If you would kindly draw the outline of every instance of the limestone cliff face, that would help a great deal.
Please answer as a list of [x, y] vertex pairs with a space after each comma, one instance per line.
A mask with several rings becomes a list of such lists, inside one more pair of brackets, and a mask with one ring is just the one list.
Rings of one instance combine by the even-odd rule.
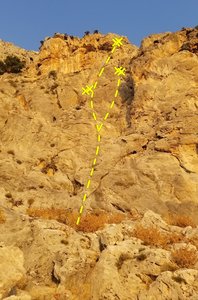
[[[88, 96], [82, 94], [82, 88], [96, 81], [98, 72], [103, 65], [112, 47], [112, 39], [119, 36], [112, 34], [105, 35], [99, 34], [88, 35], [81, 39], [59, 34], [45, 40], [39, 52], [26, 51], [0, 40], [0, 59], [13, 54], [26, 61], [26, 67], [21, 74], [4, 74], [0, 76], [0, 98], [1, 102], [0, 125], [0, 206], [8, 216], [7, 236], [11, 236], [14, 222], [9, 219], [16, 214], [17, 221], [16, 236], [13, 244], [12, 239], [2, 235], [5, 246], [17, 246], [23, 250], [29, 281], [26, 290], [32, 292], [23, 299], [40, 299], [37, 294], [44, 293], [51, 295], [49, 273], [53, 271], [52, 289], [60, 283], [58, 292], [65, 299], [78, 299], [74, 282], [79, 279], [76, 271], [79, 265], [86, 269], [86, 274], [93, 271], [89, 277], [84, 299], [136, 299], [139, 292], [139, 299], [146, 299], [144, 278], [145, 274], [131, 279], [130, 283], [134, 288], [129, 297], [128, 293], [120, 295], [118, 290], [127, 289], [127, 284], [119, 280], [119, 272], [114, 274], [119, 285], [114, 286], [113, 280], [105, 286], [106, 279], [104, 267], [110, 254], [110, 265], [114, 260], [114, 248], [109, 248], [101, 256], [101, 260], [97, 264], [99, 236], [88, 236], [80, 242], [80, 234], [65, 225], [57, 225], [56, 221], [30, 220], [27, 214], [27, 209], [65, 209], [65, 211], [77, 213], [80, 207], [97, 141], [97, 135]], [[191, 216], [197, 223], [198, 203], [198, 52], [198, 30], [189, 28], [173, 33], [166, 33], [151, 35], [143, 40], [140, 48], [130, 44], [127, 38], [123, 37], [123, 46], [115, 51], [98, 84], [94, 97], [94, 106], [97, 114], [101, 120], [107, 111], [115, 92], [116, 80], [114, 67], [124, 66], [127, 75], [123, 77], [115, 104], [101, 132], [101, 151], [99, 155], [86, 204], [85, 213], [98, 211], [127, 214], [136, 210], [143, 215], [149, 209], [162, 215], [172, 212], [177, 212]], [[79, 251], [72, 254], [72, 248], [68, 250], [72, 258], [71, 265], [72, 274], [67, 275], [68, 261], [61, 251], [66, 246], [57, 241], [57, 246], [48, 246], [43, 239], [48, 227], [47, 241], [54, 244], [56, 239], [53, 230], [63, 238], [64, 232], [72, 236], [72, 245], [87, 250], [75, 261]], [[135, 256], [137, 246], [130, 241], [123, 242], [119, 249], [115, 249], [117, 257], [129, 247]], [[91, 292], [97, 281], [96, 273], [105, 275], [98, 291]], [[156, 284], [157, 294], [163, 281], [163, 275]], [[67, 279], [71, 284], [66, 293], [63, 287]], [[159, 255], [169, 260], [169, 254], [163, 250]], [[33, 290], [37, 283], [42, 287], [39, 293]], [[158, 276], [162, 271], [153, 272], [152, 276]], [[114, 267], [110, 266], [108, 274], [113, 273]], [[41, 266], [35, 266], [40, 258]], [[172, 286], [171, 279], [166, 279], [168, 283]], [[79, 242], [73, 241], [74, 234]], [[134, 263], [130, 261], [131, 267], [135, 268]], [[33, 271], [38, 268], [37, 276]], [[174, 299], [169, 296], [162, 299]], [[127, 270], [122, 270], [122, 277]], [[135, 289], [138, 281], [140, 286]], [[155, 287], [152, 286], [151, 296]], [[103, 234], [108, 237], [108, 231]], [[116, 236], [122, 234], [116, 231]], [[25, 246], [25, 236], [28, 242]], [[42, 250], [40, 255], [38, 247]], [[116, 230], [121, 230], [119, 225]]]
[[[112, 39], [118, 36], [114, 34], [103, 35], [101, 34], [95, 34], [86, 36], [81, 39], [63, 35], [57, 34], [54, 38], [46, 39], [37, 58], [37, 62], [40, 66], [39, 69], [42, 74], [47, 74], [51, 70], [55, 70], [63, 74], [65, 74], [81, 72], [81, 78], [85, 74], [89, 75], [90, 71], [94, 69], [94, 73], [101, 65], [101, 61], [105, 60], [107, 53], [111, 52], [112, 44]], [[134, 46], [130, 44], [127, 38], [122, 38], [125, 45], [125, 48], [120, 51], [115, 55], [114, 62], [119, 62], [121, 58], [126, 59], [126, 55], [128, 54], [130, 58], [134, 56], [138, 49]]]

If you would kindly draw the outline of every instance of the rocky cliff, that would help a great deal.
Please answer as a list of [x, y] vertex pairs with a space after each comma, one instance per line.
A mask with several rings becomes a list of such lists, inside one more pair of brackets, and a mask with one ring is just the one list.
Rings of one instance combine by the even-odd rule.
[[[197, 261], [198, 233], [198, 76], [198, 29], [184, 28], [180, 31], [151, 35], [143, 40], [139, 48], [131, 44], [126, 37], [122, 37], [122, 44], [112, 52], [113, 39], [121, 37], [113, 34], [104, 35], [97, 33], [78, 38], [62, 34], [56, 34], [42, 42], [39, 52], [25, 50], [0, 40], [0, 60], [13, 54], [25, 62], [25, 66], [20, 73], [6, 72], [0, 76], [0, 134], [0, 243], [0, 299], [26, 300], [33, 299], [135, 300], [152, 299], [198, 299], [198, 265]], [[94, 93], [94, 110], [100, 120], [104, 117], [113, 99], [117, 82], [115, 67], [125, 69], [125, 74], [121, 79], [114, 105], [100, 132], [100, 148], [80, 224], [76, 224], [97, 144], [97, 132], [90, 105], [90, 95], [82, 93], [82, 89], [98, 81]], [[100, 78], [97, 74], [104, 65], [105, 70]], [[105, 65], [109, 55], [109, 63]]]

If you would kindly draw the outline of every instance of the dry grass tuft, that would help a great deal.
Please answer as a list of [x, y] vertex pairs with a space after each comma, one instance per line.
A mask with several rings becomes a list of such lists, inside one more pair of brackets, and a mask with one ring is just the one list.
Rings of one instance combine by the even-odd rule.
[[50, 219], [58, 221], [66, 224], [66, 217], [68, 213], [69, 212], [65, 209], [46, 208], [28, 208], [27, 210], [27, 214], [32, 217], [36, 217], [46, 219]]
[[1, 209], [0, 212], [0, 224], [5, 223], [6, 219], [6, 218], [3, 211]]
[[142, 242], [143, 240], [145, 245], [150, 245], [160, 247], [167, 249], [170, 245], [175, 243], [184, 242], [186, 241], [185, 237], [183, 234], [175, 233], [169, 232], [171, 233], [163, 233], [158, 229], [155, 226], [145, 227], [140, 224], [138, 224], [134, 229], [132, 235], [142, 240]]
[[98, 213], [89, 213], [84, 215], [81, 219], [81, 221], [77, 229], [77, 230], [85, 232], [94, 232], [98, 230], [103, 228], [105, 224], [112, 224], [112, 223], [116, 224], [120, 223], [126, 218], [125, 215], [117, 213], [110, 213], [104, 212], [100, 212]]
[[164, 247], [167, 243], [168, 245], [169, 240], [166, 234], [161, 233], [157, 228], [157, 227], [152, 226], [148, 227], [145, 227], [140, 224], [137, 224], [133, 231], [132, 235], [144, 241], [144, 244], [147, 245], [159, 246]]
[[131, 256], [129, 254], [123, 253], [119, 256], [119, 257], [116, 263], [116, 268], [117, 266], [118, 270], [120, 270], [123, 264], [126, 260], [131, 259]]
[[38, 208], [29, 208], [27, 211], [28, 215], [32, 217], [36, 217], [46, 219], [51, 219], [65, 224], [79, 231], [88, 232], [94, 232], [104, 227], [105, 224], [110, 224], [114, 223], [117, 224], [123, 221], [126, 217], [125, 215], [117, 213], [109, 213], [105, 212], [91, 213], [84, 214], [81, 218], [80, 224], [77, 227], [76, 222], [78, 216], [78, 212], [72, 212], [66, 209], [46, 208], [36, 209]]
[[165, 217], [166, 222], [170, 225], [172, 225], [180, 227], [188, 227], [186, 226], [196, 227], [196, 225], [192, 218], [186, 215], [178, 214], [169, 214], [169, 215]]
[[198, 251], [198, 236], [194, 236], [194, 237], [188, 239], [188, 243], [189, 242], [197, 248]]
[[167, 234], [168, 239], [168, 243], [171, 244], [182, 242], [185, 242], [186, 240], [185, 235], [184, 235], [180, 233], [170, 232], [172, 233]]
[[175, 250], [171, 252], [172, 258], [177, 265], [182, 268], [187, 268], [191, 267], [196, 263], [198, 258], [197, 253], [198, 252], [194, 249], [189, 249], [186, 247], [187, 248], [182, 248]]

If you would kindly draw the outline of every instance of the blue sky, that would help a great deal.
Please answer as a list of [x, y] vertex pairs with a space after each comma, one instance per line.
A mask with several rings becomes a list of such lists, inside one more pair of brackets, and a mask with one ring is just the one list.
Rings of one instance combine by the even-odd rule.
[[107, 0], [38, 0], [0, 0], [0, 9], [1, 13], [0, 20], [0, 39], [11, 42], [26, 49], [37, 50], [40, 44], [39, 42], [47, 36], [51, 36], [56, 32], [66, 33], [81, 37], [86, 30], [92, 31], [96, 29], [103, 33], [111, 32], [127, 36], [133, 44], [139, 45], [142, 39], [149, 34], [170, 31], [175, 31], [179, 30], [183, 27], [193, 27], [198, 25], [198, 0]]

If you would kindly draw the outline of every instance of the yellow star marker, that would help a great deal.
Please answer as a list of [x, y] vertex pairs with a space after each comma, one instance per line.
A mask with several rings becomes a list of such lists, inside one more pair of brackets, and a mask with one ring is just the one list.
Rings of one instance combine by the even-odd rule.
[[119, 77], [120, 74], [121, 75], [125, 76], [125, 68], [121, 67], [116, 68], [118, 67], [114, 67], [115, 69], [116, 70], [114, 74], [116, 75], [117, 73]]
[[122, 39], [124, 38], [114, 38], [112, 39], [114, 43], [113, 44], [112, 46], [115, 47], [120, 47], [122, 44]]
[[84, 88], [82, 88], [83, 92], [82, 91], [82, 95], [87, 94], [88, 96], [91, 92], [91, 95], [93, 95], [93, 89], [92, 91], [93, 85], [92, 86], [88, 86], [88, 85]]

